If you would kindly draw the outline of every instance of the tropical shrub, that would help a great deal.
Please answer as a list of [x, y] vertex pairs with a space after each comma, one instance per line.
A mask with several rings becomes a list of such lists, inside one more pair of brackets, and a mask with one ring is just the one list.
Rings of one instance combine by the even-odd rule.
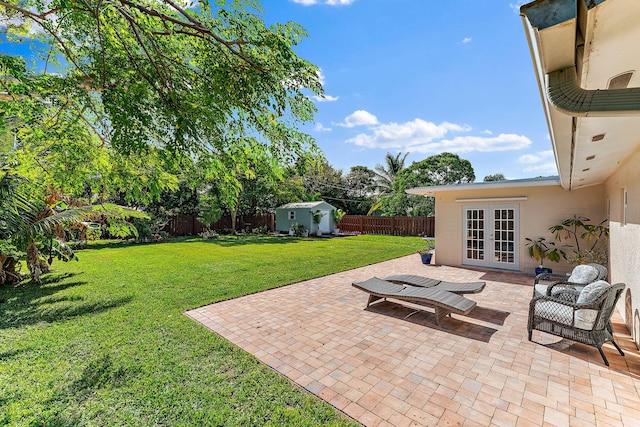
[[252, 233], [255, 234], [267, 234], [269, 230], [268, 226], [264, 225], [252, 229]]
[[295, 222], [291, 226], [291, 230], [294, 236], [300, 237], [304, 235], [307, 231], [307, 230], [303, 224]]
[[220, 235], [216, 232], [212, 230], [206, 230], [198, 234], [200, 237], [206, 240], [213, 240], [218, 239]]
[[565, 257], [570, 263], [575, 265], [592, 262], [607, 265], [608, 261], [608, 255], [606, 243], [609, 237], [609, 229], [606, 225], [607, 219], [603, 220], [597, 224], [590, 223], [591, 219], [581, 216], [576, 215], [566, 219], [560, 223], [549, 228], [557, 241], [572, 243], [572, 252]]

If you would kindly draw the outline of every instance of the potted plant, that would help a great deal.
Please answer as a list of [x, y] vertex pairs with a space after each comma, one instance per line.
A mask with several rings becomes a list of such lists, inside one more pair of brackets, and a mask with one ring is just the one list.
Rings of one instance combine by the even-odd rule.
[[422, 261], [423, 264], [430, 264], [432, 259], [433, 253], [434, 248], [435, 250], [435, 241], [431, 240], [427, 240], [426, 247], [417, 251], [418, 254], [420, 254]]
[[566, 259], [566, 253], [560, 248], [556, 246], [554, 242], [547, 242], [543, 236], [537, 239], [526, 238], [527, 243], [525, 245], [528, 250], [529, 256], [540, 262], [539, 266], [535, 270], [536, 275], [544, 273], [552, 273], [552, 268], [544, 268], [544, 260], [547, 259], [553, 262], [559, 262], [561, 258]]
[[338, 235], [340, 231], [338, 227], [339, 224], [342, 219], [346, 214], [346, 212], [341, 209], [337, 209], [332, 211], [334, 221], [335, 225], [334, 232], [335, 235]]
[[304, 225], [300, 223], [294, 222], [295, 223], [291, 224], [290, 231], [290, 235], [292, 235], [298, 237], [307, 237], [308, 233], [308, 231], [304, 226]]
[[557, 241], [569, 241], [574, 243], [571, 254], [566, 258], [572, 266], [592, 262], [604, 265], [608, 265], [607, 245], [599, 242], [605, 242], [609, 237], [610, 230], [606, 223], [606, 219], [597, 224], [591, 224], [590, 219], [582, 216], [574, 215], [573, 217], [566, 219], [560, 223], [549, 228]]
[[309, 211], [312, 216], [312, 220], [315, 226], [316, 232], [316, 233], [319, 237], [322, 233], [320, 229], [319, 230], [319, 225], [324, 214], [322, 213], [318, 210], [314, 211]]

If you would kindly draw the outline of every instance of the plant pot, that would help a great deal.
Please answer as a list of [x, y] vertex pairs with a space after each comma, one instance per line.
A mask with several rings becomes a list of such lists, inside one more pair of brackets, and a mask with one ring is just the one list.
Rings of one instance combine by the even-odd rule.
[[427, 254], [420, 254], [422, 261], [423, 264], [429, 264], [431, 263], [432, 255], [434, 254], [429, 253]]
[[552, 273], [552, 269], [551, 268], [537, 267], [535, 269], [535, 274], [537, 275], [545, 273], [546, 274], [550, 274]]

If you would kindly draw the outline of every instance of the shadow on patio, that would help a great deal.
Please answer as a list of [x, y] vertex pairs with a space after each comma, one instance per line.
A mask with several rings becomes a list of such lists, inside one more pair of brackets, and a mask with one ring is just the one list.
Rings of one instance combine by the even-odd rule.
[[[365, 425], [553, 425], [636, 425], [640, 415], [640, 356], [618, 315], [614, 320], [616, 340], [626, 353], [624, 358], [608, 343], [604, 349], [612, 368], [606, 368], [596, 348], [577, 344], [535, 331], [532, 343], [527, 340], [526, 324], [533, 277], [521, 274], [437, 266], [424, 266], [418, 257], [409, 256], [190, 310], [188, 315], [252, 354], [271, 367]], [[424, 275], [448, 281], [487, 281], [487, 286], [482, 293], [469, 296], [479, 304], [468, 316], [453, 315], [437, 327], [432, 309], [409, 304], [377, 303], [365, 309], [368, 295], [352, 287], [351, 282], [402, 273]]]

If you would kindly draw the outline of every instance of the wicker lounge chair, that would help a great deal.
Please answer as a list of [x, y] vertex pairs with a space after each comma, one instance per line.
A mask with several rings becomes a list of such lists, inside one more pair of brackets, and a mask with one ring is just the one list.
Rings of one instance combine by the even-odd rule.
[[469, 282], [465, 283], [459, 282], [448, 282], [417, 275], [393, 275], [385, 278], [384, 280], [399, 284], [406, 284], [414, 286], [430, 288], [434, 287], [438, 289], [443, 290], [457, 294], [473, 294], [482, 292], [486, 284], [485, 282]]
[[392, 298], [396, 300], [405, 301], [430, 306], [435, 308], [436, 324], [439, 325], [441, 320], [452, 313], [466, 315], [476, 306], [476, 302], [451, 292], [431, 287], [431, 288], [401, 285], [374, 277], [363, 282], [355, 282], [351, 285], [370, 294], [367, 304], [368, 308], [372, 302], [382, 299]]
[[614, 340], [610, 319], [616, 304], [625, 287], [622, 283], [611, 285], [604, 281], [598, 281], [585, 286], [577, 296], [574, 289], [566, 293], [562, 288], [566, 287], [566, 283], [550, 285], [550, 295], [534, 297], [530, 303], [528, 326], [528, 339], [532, 342], [532, 331], [537, 330], [596, 347], [599, 351], [606, 365], [610, 366], [601, 346], [607, 341], [611, 341], [620, 354], [624, 356], [623, 352]]
[[[587, 264], [576, 266], [570, 276], [548, 273], [544, 273], [537, 275], [534, 281], [534, 286], [533, 297], [539, 296], [548, 295], [549, 285], [562, 282], [571, 285], [578, 293], [582, 288], [588, 284], [600, 280], [606, 280], [608, 272], [606, 267], [595, 263]], [[589, 272], [589, 267], [592, 267], [592, 273]]]

